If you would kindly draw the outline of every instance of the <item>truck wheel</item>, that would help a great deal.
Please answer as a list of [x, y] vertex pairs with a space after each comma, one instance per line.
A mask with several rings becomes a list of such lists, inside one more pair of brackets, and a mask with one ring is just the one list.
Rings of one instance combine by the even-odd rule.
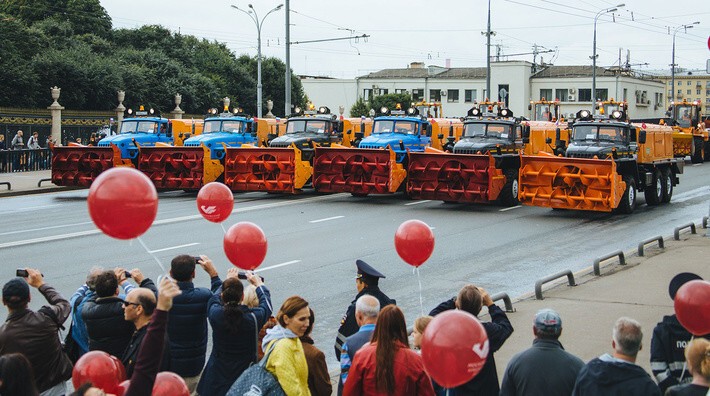
[[617, 209], [616, 209], [618, 213], [627, 214], [631, 214], [634, 210], [636, 206], [636, 185], [635, 181], [632, 177], [628, 176], [624, 176], [623, 180], [626, 184], [626, 189]]
[[693, 137], [693, 142], [691, 156], [691, 163], [695, 164], [698, 163], [703, 163], [703, 155], [704, 143], [701, 137]]
[[514, 206], [519, 204], [518, 197], [518, 173], [517, 169], [509, 169], [505, 171], [506, 182], [500, 194], [499, 200], [503, 205], [508, 206]]
[[672, 171], [669, 169], [664, 169], [661, 173], [661, 177], [663, 188], [663, 193], [661, 202], [666, 203], [670, 202], [673, 192], [673, 180], [674, 176]]
[[663, 196], [663, 192], [665, 187], [663, 183], [662, 178], [660, 171], [654, 171], [651, 185], [645, 187], [644, 191], [644, 195], [646, 200], [647, 205], [657, 205], [661, 203]]

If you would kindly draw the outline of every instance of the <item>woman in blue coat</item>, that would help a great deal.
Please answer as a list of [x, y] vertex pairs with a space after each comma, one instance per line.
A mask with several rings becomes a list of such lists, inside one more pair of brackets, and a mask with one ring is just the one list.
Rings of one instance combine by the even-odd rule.
[[255, 276], [251, 271], [247, 272], [247, 280], [256, 287], [256, 291], [260, 306], [251, 309], [243, 304], [244, 286], [238, 278], [238, 271], [235, 267], [228, 271], [228, 277], [214, 294], [208, 304], [208, 318], [213, 331], [213, 346], [212, 351], [197, 388], [197, 393], [201, 395], [211, 395], [220, 396], [225, 395], [234, 382], [251, 363], [256, 362], [258, 332], [272, 313], [270, 297], [270, 293], [259, 276]]

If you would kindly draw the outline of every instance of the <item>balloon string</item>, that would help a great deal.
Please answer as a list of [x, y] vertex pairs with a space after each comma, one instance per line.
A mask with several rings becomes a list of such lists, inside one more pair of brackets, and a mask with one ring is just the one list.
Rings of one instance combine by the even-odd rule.
[[148, 254], [154, 259], [164, 273], [167, 273], [164, 267], [156, 255], [150, 251], [146, 245], [140, 237], [136, 238], [143, 247]]
[[224, 234], [226, 235], [227, 231], [223, 223], [220, 223], [220, 225], [222, 228]]
[[[684, 363], [682, 371], [680, 376], [679, 383], [681, 383], [682, 385], [683, 378], [686, 371], [687, 365], [687, 359]], [[694, 338], [694, 335], [691, 335], [690, 343], [691, 342], [692, 342]]]
[[[268, 307], [271, 311], [272, 313], [272, 317], [273, 315], [273, 309], [271, 304], [268, 298], [265, 299]], [[264, 286], [262, 285], [260, 286], [258, 287], [261, 288]], [[264, 292], [263, 289], [262, 292]], [[255, 275], [258, 276], [260, 275]]]
[[419, 286], [419, 296], [421, 312], [421, 316], [424, 316], [423, 303], [422, 290], [422, 286], [419, 268], [415, 266], [414, 271], [417, 275]]

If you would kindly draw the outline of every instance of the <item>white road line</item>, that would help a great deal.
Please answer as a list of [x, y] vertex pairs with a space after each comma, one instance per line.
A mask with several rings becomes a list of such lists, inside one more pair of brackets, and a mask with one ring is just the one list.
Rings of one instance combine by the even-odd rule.
[[710, 187], [706, 186], [691, 190], [678, 194], [673, 195], [671, 203], [678, 203], [686, 201], [707, 195], [710, 193]]
[[498, 211], [503, 212], [511, 210], [516, 209], [523, 207], [522, 206], [522, 205], [519, 205], [515, 206], [501, 209]]
[[261, 268], [256, 269], [254, 272], [261, 272], [272, 269], [290, 265], [295, 264], [301, 262], [301, 260], [294, 260], [286, 262], [267, 267]]
[[308, 222], [310, 223], [316, 223], [328, 221], [342, 218], [345, 216], [333, 216], [335, 217], [323, 218], [324, 219], [312, 220]]
[[703, 163], [698, 163], [696, 164], [691, 165], [694, 167], [703, 166]]
[[9, 213], [22, 212], [38, 210], [54, 207], [63, 206], [60, 204], [53, 204], [49, 205], [44, 205], [27, 207], [9, 210], [0, 211], [0, 213]]
[[198, 245], [201, 243], [188, 243], [190, 244], [185, 244], [176, 246], [159, 249], [149, 251], [149, 253], [156, 253], [170, 250], [177, 249], [185, 247], [196, 246], [194, 245]]
[[11, 247], [15, 247], [45, 242], [73, 238], [83, 236], [91, 235], [100, 233], [100, 230], [90, 230], [86, 231], [64, 234], [44, 237], [11, 242], [0, 244], [0, 249]]
[[415, 205], [425, 203], [431, 202], [431, 200], [420, 200], [418, 201], [410, 202], [403, 205], [406, 206]]
[[78, 226], [83, 225], [92, 224], [92, 222], [83, 222], [81, 223], [65, 224], [63, 225], [51, 226], [39, 228], [31, 229], [20, 230], [1, 233], [0, 232], [0, 236], [16, 234], [23, 233], [40, 231], [59, 228]]

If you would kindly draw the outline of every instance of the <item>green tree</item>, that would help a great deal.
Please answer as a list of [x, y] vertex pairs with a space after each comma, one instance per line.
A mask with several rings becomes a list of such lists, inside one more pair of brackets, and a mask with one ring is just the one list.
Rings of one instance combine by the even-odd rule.
[[365, 102], [362, 98], [358, 98], [358, 99], [353, 105], [350, 110], [350, 117], [354, 117], [369, 116], [370, 107], [367, 102]]
[[31, 30], [19, 20], [6, 14], [0, 14], [0, 70], [2, 70], [2, 78], [0, 78], [0, 105], [4, 106], [25, 107], [31, 107], [35, 105], [32, 94], [40, 89], [36, 76], [28, 60], [33, 58], [41, 45], [41, 40], [35, 35], [31, 34]]
[[394, 110], [397, 104], [400, 104], [403, 111], [410, 107], [412, 102], [410, 94], [402, 93], [396, 93], [394, 94], [389, 94], [374, 96], [369, 103], [370, 107], [374, 109], [378, 112], [380, 108], [384, 106], [389, 108], [390, 110]]

